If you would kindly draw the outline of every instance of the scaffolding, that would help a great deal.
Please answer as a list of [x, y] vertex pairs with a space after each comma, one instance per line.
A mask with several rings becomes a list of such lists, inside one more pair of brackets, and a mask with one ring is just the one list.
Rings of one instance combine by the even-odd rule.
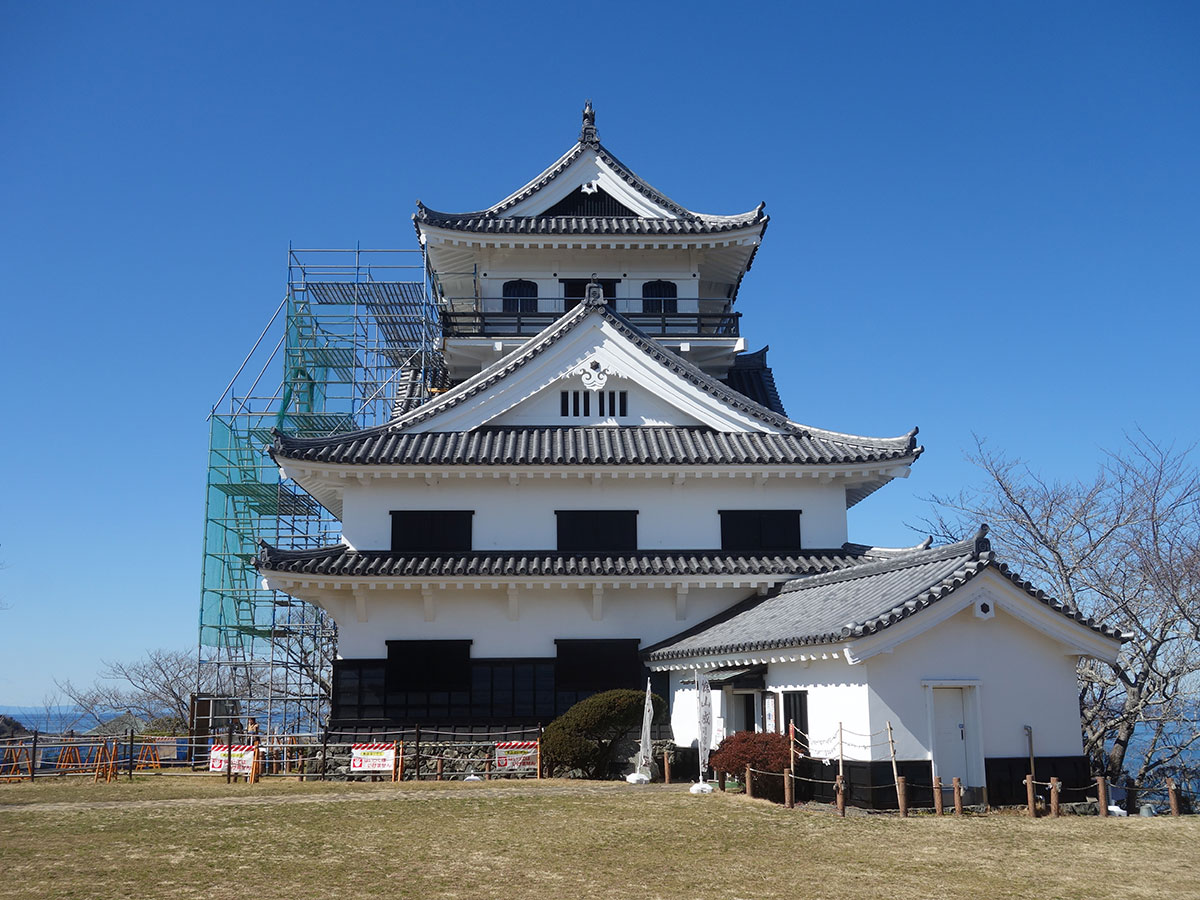
[[287, 293], [209, 415], [210, 440], [199, 630], [198, 700], [193, 706], [193, 728], [204, 733], [225, 729], [231, 719], [252, 716], [273, 732], [313, 732], [326, 721], [336, 637], [334, 622], [319, 608], [280, 592], [265, 589], [251, 563], [261, 539], [281, 548], [306, 549], [338, 542], [341, 523], [296, 485], [283, 479], [269, 454], [274, 429], [301, 436], [325, 436], [370, 427], [423, 403], [447, 378], [440, 353], [440, 326], [424, 250], [288, 250]]

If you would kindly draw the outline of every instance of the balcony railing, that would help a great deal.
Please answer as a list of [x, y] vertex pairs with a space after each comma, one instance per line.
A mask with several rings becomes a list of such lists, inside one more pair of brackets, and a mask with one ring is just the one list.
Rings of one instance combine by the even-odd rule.
[[[443, 331], [445, 337], [477, 337], [531, 336], [540, 332], [562, 316], [563, 312], [460, 312], [442, 311]], [[740, 313], [657, 313], [629, 312], [621, 314], [641, 330], [654, 337], [738, 337]]]

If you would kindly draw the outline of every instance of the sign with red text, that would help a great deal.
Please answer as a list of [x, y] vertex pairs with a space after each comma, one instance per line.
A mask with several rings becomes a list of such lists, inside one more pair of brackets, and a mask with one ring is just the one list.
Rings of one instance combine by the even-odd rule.
[[380, 772], [391, 772], [395, 769], [396, 749], [395, 743], [360, 743], [351, 745], [351, 773]]
[[252, 745], [229, 745], [215, 744], [211, 747], [209, 759], [209, 771], [217, 773], [250, 774], [252, 770], [256, 748]]
[[496, 771], [501, 772], [533, 772], [537, 770], [538, 752], [538, 743], [534, 741], [509, 741], [496, 743]]

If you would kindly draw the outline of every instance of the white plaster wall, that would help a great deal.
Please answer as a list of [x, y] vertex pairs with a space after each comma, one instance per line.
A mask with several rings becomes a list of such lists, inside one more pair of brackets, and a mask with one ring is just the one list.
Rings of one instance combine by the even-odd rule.
[[1033, 725], [1035, 753], [1040, 756], [1079, 755], [1082, 751], [1076, 668], [1077, 655], [1005, 612], [1004, 599], [1016, 590], [1004, 580], [988, 572], [963, 589], [971, 599], [980, 591], [988, 591], [997, 610], [993, 619], [980, 619], [974, 615], [973, 604], [931, 630], [887, 652], [866, 660], [873, 730], [883, 729], [889, 719], [894, 725], [899, 758], [922, 759], [931, 756], [929, 697], [922, 680], [976, 680], [982, 725], [981, 744], [984, 757], [1023, 757], [1029, 753], [1023, 725]]
[[585, 391], [580, 377], [568, 378], [547, 386], [501, 415], [489, 421], [489, 425], [522, 426], [546, 426], [551, 427], [609, 425], [616, 426], [697, 426], [701, 424], [697, 419], [686, 414], [660, 396], [649, 391], [630, 379], [611, 376], [605, 381], [604, 392], [627, 391], [627, 417], [598, 416], [599, 400], [596, 392], [589, 391], [591, 417], [561, 416], [561, 391]]
[[[769, 665], [766, 680], [767, 689], [776, 693], [803, 690], [808, 692], [809, 741], [811, 754], [819, 757], [836, 756], [839, 722], [843, 727], [845, 757], [849, 759], [870, 759], [864, 735], [871, 731], [868, 704], [868, 687], [865, 681], [865, 673], [847, 665], [840, 659], [790, 663], [776, 663]], [[783, 722], [780, 730], [786, 732], [787, 723]]]
[[[539, 300], [546, 299], [546, 303], [539, 302], [539, 310], [560, 311], [563, 305], [551, 301], [562, 296], [561, 279], [589, 278], [594, 274], [601, 279], [616, 279], [617, 311], [639, 311], [643, 282], [661, 278], [677, 282], [679, 298], [696, 298], [699, 293], [698, 263], [699, 255], [696, 251], [660, 249], [606, 250], [602, 249], [552, 250], [524, 248], [490, 249], [481, 254], [479, 264], [481, 293], [484, 299], [484, 311], [498, 311], [504, 282], [516, 279], [531, 280], [538, 284]], [[722, 285], [713, 297], [723, 297], [726, 286]], [[621, 303], [627, 300], [636, 300], [636, 304]]]
[[592, 620], [592, 590], [556, 587], [518, 588], [518, 619], [510, 620], [507, 590], [485, 587], [434, 589], [435, 620], [425, 621], [423, 595], [416, 589], [381, 589], [366, 592], [367, 622], [358, 622], [354, 600], [347, 591], [345, 600], [324, 602], [338, 624], [338, 654], [344, 658], [377, 658], [386, 656], [386, 640], [419, 640], [472, 639], [471, 656], [476, 658], [556, 656], [555, 639], [639, 638], [644, 646], [665, 639], [727, 608], [750, 594], [746, 589], [693, 587], [688, 594], [685, 619], [676, 619], [675, 591], [668, 589], [605, 589], [602, 618]]
[[807, 479], [769, 479], [762, 486], [750, 477], [687, 479], [676, 485], [668, 478], [580, 478], [568, 471], [567, 478], [527, 476], [514, 485], [506, 478], [415, 478], [381, 479], [345, 486], [343, 513], [343, 537], [350, 547], [362, 550], [386, 550], [391, 546], [391, 510], [473, 510], [473, 550], [553, 550], [557, 543], [556, 509], [638, 509], [638, 546], [643, 549], [715, 549], [720, 547], [720, 509], [801, 509], [801, 537], [804, 548], [838, 548], [847, 540], [844, 489], [837, 485], [818, 485]]
[[[677, 746], [699, 746], [699, 730], [697, 696], [697, 689], [694, 683], [695, 675], [694, 670], [678, 670], [669, 672], [672, 736]], [[712, 720], [712, 736], [710, 749], [715, 749], [729, 732], [725, 691], [715, 685], [710, 692], [713, 713]], [[686, 680], [692, 680], [691, 684], [682, 684]]]

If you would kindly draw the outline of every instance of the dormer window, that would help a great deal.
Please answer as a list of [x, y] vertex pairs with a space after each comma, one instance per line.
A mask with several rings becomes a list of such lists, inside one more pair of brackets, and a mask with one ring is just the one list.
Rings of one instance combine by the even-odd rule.
[[534, 313], [538, 311], [538, 287], [535, 282], [524, 279], [505, 281], [502, 288], [502, 310], [507, 313]]
[[677, 286], [675, 282], [660, 279], [643, 283], [642, 289], [642, 309], [643, 313], [662, 314], [674, 314], [678, 312], [677, 295]]

